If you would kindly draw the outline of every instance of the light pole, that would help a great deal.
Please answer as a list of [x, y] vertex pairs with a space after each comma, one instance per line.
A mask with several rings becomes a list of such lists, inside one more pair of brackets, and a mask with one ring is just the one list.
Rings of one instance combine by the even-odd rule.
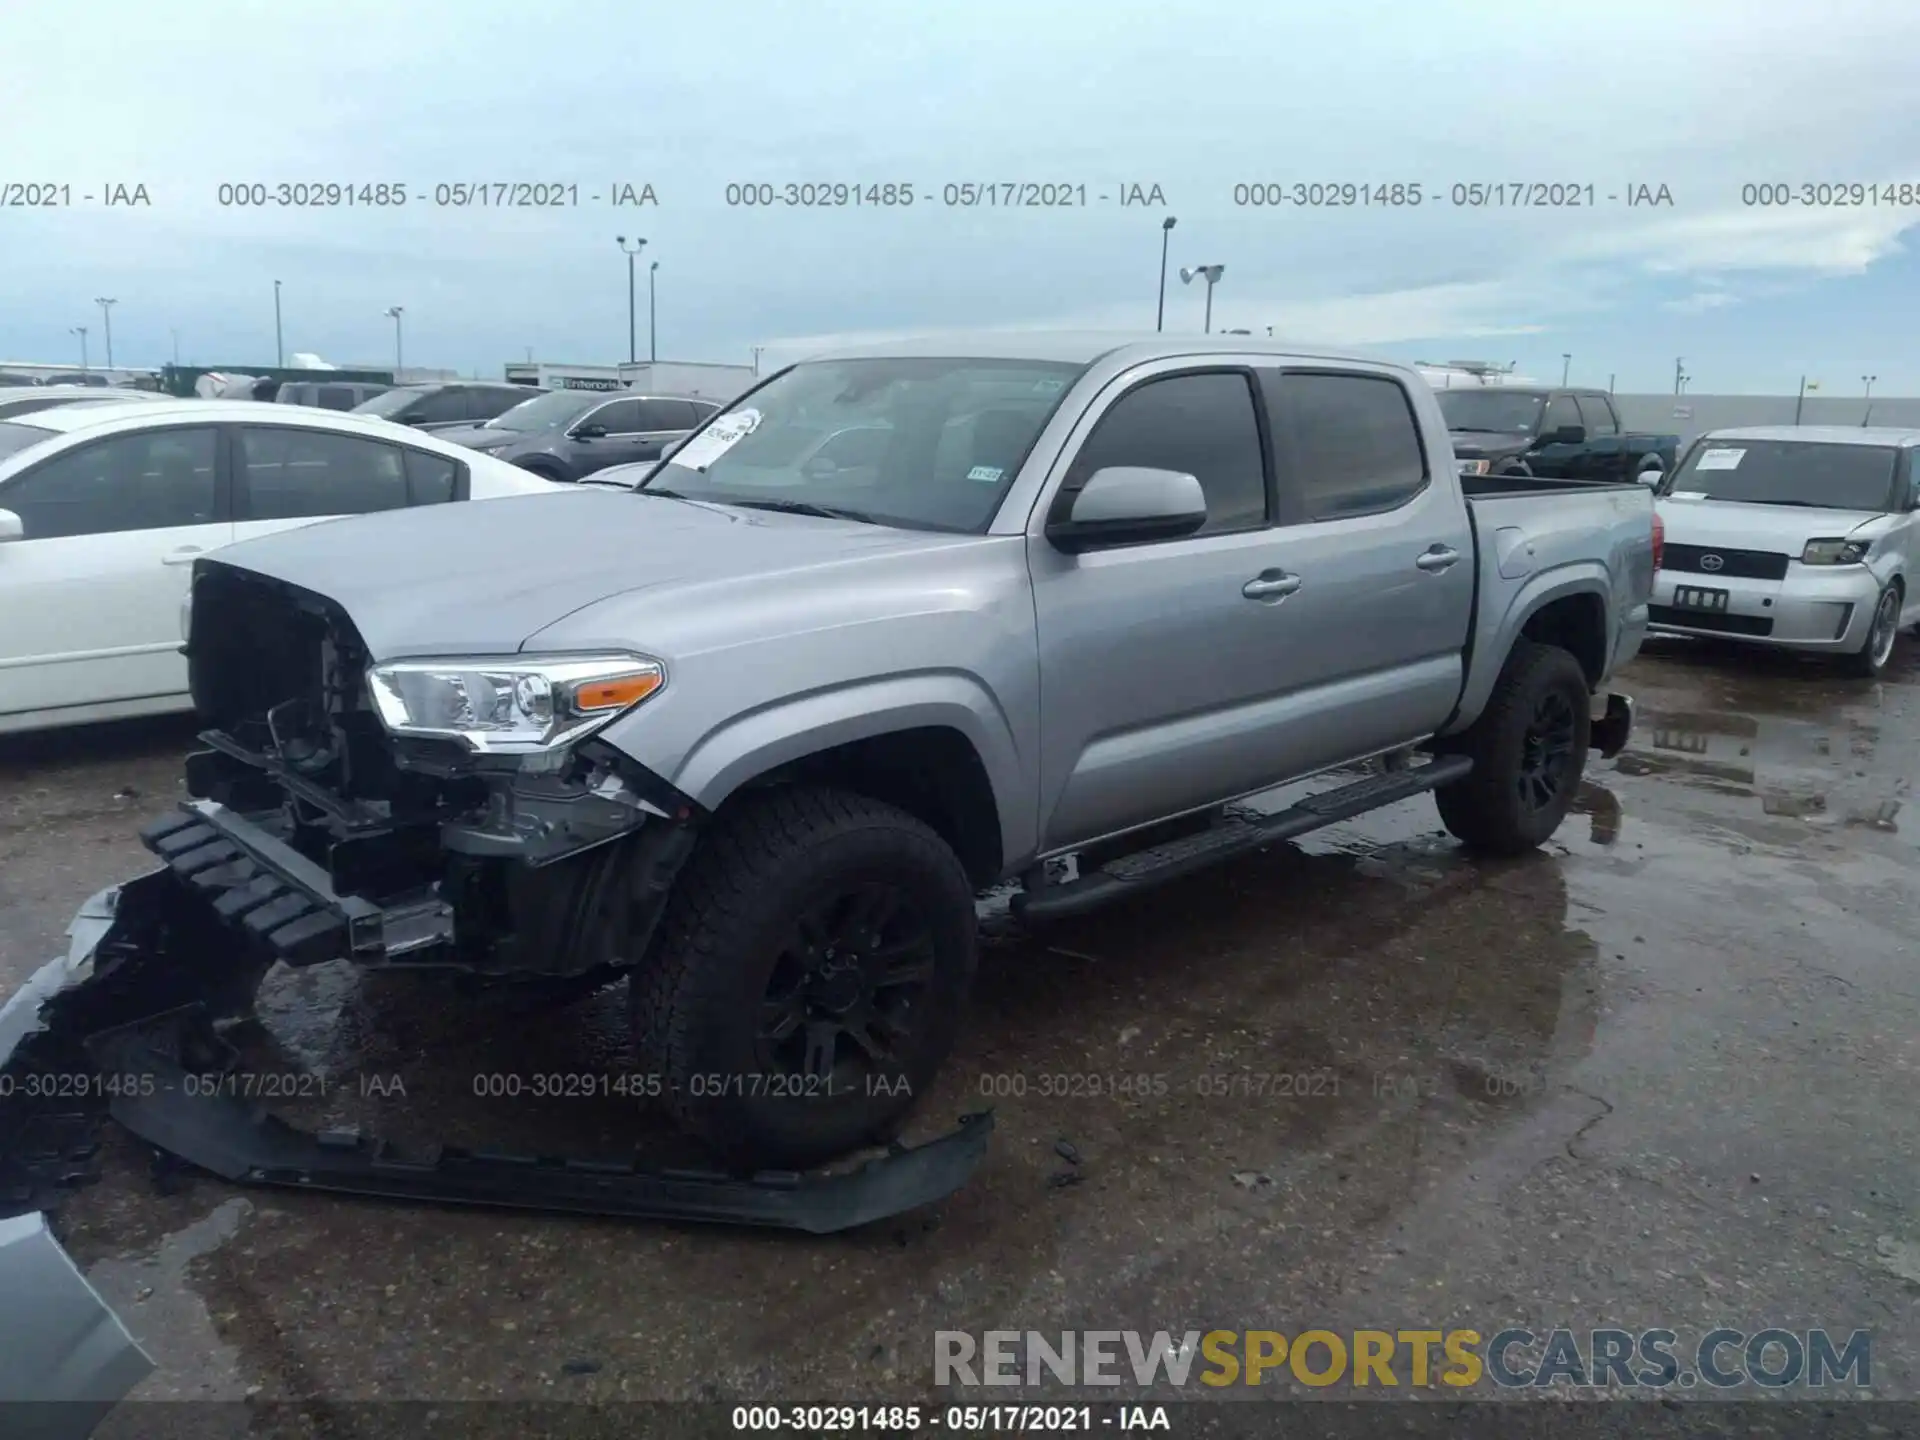
[[1179, 273], [1183, 283], [1191, 283], [1195, 277], [1204, 278], [1206, 282], [1205, 332], [1210, 334], [1212, 297], [1214, 287], [1224, 273], [1224, 264], [1215, 264], [1195, 267], [1182, 267]]
[[1869, 424], [1871, 413], [1871, 391], [1873, 383], [1877, 380], [1877, 376], [1873, 375], [1862, 376], [1865, 389], [1866, 409], [1862, 422], [1862, 427], [1865, 428]]
[[104, 330], [105, 362], [107, 370], [111, 371], [113, 367], [110, 308], [118, 301], [110, 297], [96, 297], [95, 302], [102, 310]]
[[80, 341], [81, 357], [81, 370], [83, 376], [89, 369], [87, 338], [88, 326], [77, 326], [70, 329], [70, 333], [78, 336]]
[[1800, 379], [1799, 389], [1796, 400], [1795, 426], [1800, 426], [1804, 399], [1808, 391], [1819, 389], [1819, 382], [1815, 381], [1810, 382], [1804, 373]]
[[650, 362], [657, 361], [656, 289], [656, 277], [659, 266], [659, 261], [650, 262], [649, 277], [649, 320]]
[[395, 381], [400, 380], [403, 366], [402, 333], [402, 318], [405, 308], [396, 304], [383, 313], [394, 321], [395, 331]]
[[616, 240], [622, 252], [627, 256], [629, 276], [629, 364], [637, 359], [636, 333], [636, 287], [634, 259], [646, 247], [647, 239], [637, 237], [630, 249], [625, 236], [617, 236]]
[[284, 353], [282, 323], [281, 292], [282, 282], [277, 279], [273, 281], [274, 291], [274, 305], [276, 348], [276, 368], [284, 368]]
[[1679, 395], [1682, 391], [1685, 384], [1691, 377], [1687, 376], [1683, 367], [1683, 357], [1676, 357], [1675, 368], [1674, 395]]
[[1569, 378], [1571, 357], [1570, 353], [1563, 352], [1563, 364], [1562, 387], [1566, 386]]
[[1177, 223], [1177, 217], [1167, 216], [1162, 223], [1163, 242], [1160, 263], [1158, 301], [1156, 317], [1156, 332], [1163, 331], [1165, 291], [1170, 233]]

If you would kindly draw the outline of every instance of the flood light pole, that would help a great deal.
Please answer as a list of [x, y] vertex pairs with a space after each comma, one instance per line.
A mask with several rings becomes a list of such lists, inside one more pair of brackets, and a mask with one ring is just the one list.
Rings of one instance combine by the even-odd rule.
[[646, 238], [636, 238], [630, 249], [625, 236], [617, 236], [616, 240], [621, 250], [628, 257], [629, 287], [629, 364], [634, 363], [637, 358], [636, 292], [635, 257], [644, 250], [647, 243]]
[[1224, 264], [1214, 264], [1195, 267], [1183, 267], [1180, 272], [1183, 283], [1191, 283], [1196, 277], [1205, 279], [1206, 285], [1205, 333], [1210, 333], [1211, 323], [1211, 307], [1214, 287], [1224, 273]]
[[1166, 279], [1170, 233], [1177, 223], [1177, 217], [1167, 216], [1162, 223], [1163, 240], [1160, 267], [1158, 302], [1156, 317], [1156, 333], [1163, 330]]

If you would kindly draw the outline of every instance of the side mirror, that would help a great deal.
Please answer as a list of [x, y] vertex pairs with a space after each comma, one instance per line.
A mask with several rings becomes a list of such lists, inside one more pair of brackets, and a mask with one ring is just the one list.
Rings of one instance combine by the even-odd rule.
[[0, 542], [17, 541], [25, 538], [25, 529], [22, 519], [17, 513], [10, 510], [0, 509]]
[[579, 440], [591, 440], [605, 437], [609, 432], [604, 424], [597, 422], [590, 422], [579, 426], [570, 432], [572, 438]]
[[1074, 497], [1067, 518], [1050, 521], [1045, 532], [1049, 542], [1064, 553], [1075, 554], [1098, 548], [1185, 537], [1201, 529], [1208, 517], [1205, 494], [1197, 478], [1191, 474], [1147, 467], [1117, 466], [1097, 470]]
[[1583, 425], [1562, 425], [1544, 437], [1547, 444], [1578, 445], [1586, 441], [1586, 431]]
[[1642, 460], [1638, 468], [1636, 477], [1639, 482], [1650, 487], [1657, 488], [1664, 478], [1665, 469], [1658, 457], [1650, 456]]

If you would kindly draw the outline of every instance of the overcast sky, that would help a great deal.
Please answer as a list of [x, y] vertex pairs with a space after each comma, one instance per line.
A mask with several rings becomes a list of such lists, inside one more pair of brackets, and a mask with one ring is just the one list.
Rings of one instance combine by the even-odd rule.
[[[338, 362], [392, 363], [391, 305], [402, 305], [406, 362], [496, 375], [506, 360], [620, 361], [627, 351], [627, 267], [614, 236], [646, 236], [639, 283], [639, 354], [648, 348], [646, 263], [657, 260], [660, 357], [740, 361], [830, 337], [996, 327], [1152, 328], [1163, 217], [1174, 214], [1166, 326], [1199, 330], [1205, 284], [1182, 285], [1178, 267], [1223, 263], [1213, 325], [1377, 349], [1407, 359], [1488, 358], [1556, 379], [1568, 351], [1575, 381], [1666, 391], [1682, 356], [1694, 391], [1791, 391], [1807, 372], [1829, 393], [1920, 393], [1920, 277], [1909, 232], [1920, 216], [1920, 4], [1863, 0], [1616, 0], [1613, 4], [1352, 0], [1337, 5], [1118, 0], [776, 0], [240, 3], [97, 1], [0, 7], [0, 184], [70, 184], [70, 208], [0, 208], [0, 360], [77, 361], [81, 324], [95, 364], [104, 357], [98, 296], [111, 296], [116, 363], [194, 362], [272, 363], [274, 279], [283, 281], [285, 345]], [[221, 184], [404, 184], [404, 208], [240, 209], [220, 205]], [[1418, 183], [1420, 207], [1331, 209], [1236, 206], [1236, 184]], [[728, 184], [912, 184], [910, 209], [729, 207]], [[1743, 184], [1907, 183], [1910, 203], [1844, 208], [1743, 205]], [[519, 180], [577, 186], [579, 203], [542, 211], [436, 205], [437, 185]], [[1575, 210], [1454, 207], [1452, 186], [1517, 181], [1593, 187], [1596, 204]], [[1084, 209], [947, 206], [944, 187], [971, 182], [1085, 185]], [[614, 208], [616, 185], [653, 186], [657, 206]], [[103, 206], [113, 185], [145, 185], [150, 206]], [[1160, 187], [1165, 205], [1122, 206], [1131, 185]], [[1629, 207], [1639, 185], [1671, 193], [1671, 206]]]

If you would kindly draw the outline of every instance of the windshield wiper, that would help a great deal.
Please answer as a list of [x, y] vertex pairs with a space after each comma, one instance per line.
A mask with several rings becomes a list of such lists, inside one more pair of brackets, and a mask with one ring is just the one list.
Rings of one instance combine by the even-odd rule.
[[744, 508], [758, 509], [823, 518], [838, 519], [870, 524], [879, 523], [866, 513], [852, 509], [825, 506], [807, 501], [780, 499], [758, 499], [742, 500], [728, 499], [722, 503]]

